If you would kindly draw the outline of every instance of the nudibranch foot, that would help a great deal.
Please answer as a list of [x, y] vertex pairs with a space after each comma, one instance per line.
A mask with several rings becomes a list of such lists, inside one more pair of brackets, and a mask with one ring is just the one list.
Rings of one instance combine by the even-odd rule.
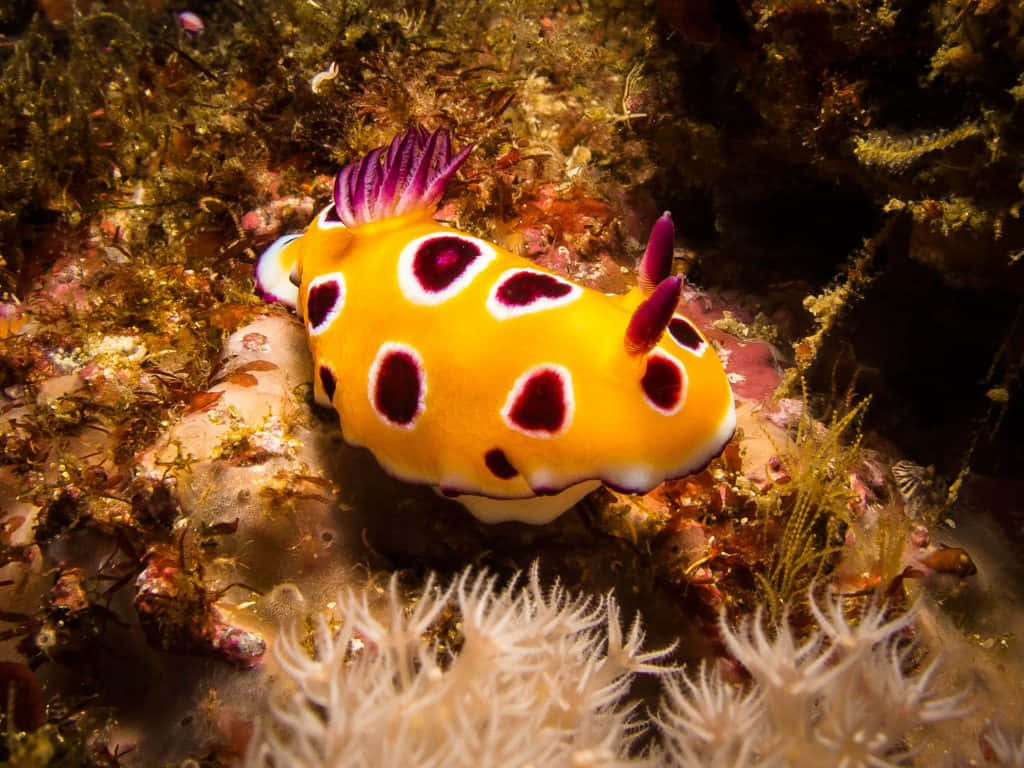
[[470, 494], [452, 496], [478, 519], [488, 524], [512, 521], [525, 521], [535, 524], [546, 524], [558, 517], [600, 486], [601, 482], [597, 480], [588, 480], [569, 487], [559, 493], [524, 498], [502, 499]]
[[485, 241], [435, 222], [432, 215], [447, 183], [467, 157], [470, 147], [454, 153], [447, 132], [412, 129], [338, 172], [331, 201], [301, 235], [281, 238], [263, 254], [257, 267], [257, 289], [269, 299], [293, 305], [304, 320], [313, 359], [316, 400], [337, 410], [345, 440], [370, 450], [380, 465], [394, 477], [431, 486], [461, 502], [482, 521], [549, 522], [601, 483], [640, 493], [707, 462], [720, 452], [732, 435], [736, 420], [732, 394], [719, 357], [693, 322], [677, 311], [683, 281], [672, 274], [674, 226], [667, 211], [656, 221], [638, 271], [638, 286], [622, 296], [601, 294]]

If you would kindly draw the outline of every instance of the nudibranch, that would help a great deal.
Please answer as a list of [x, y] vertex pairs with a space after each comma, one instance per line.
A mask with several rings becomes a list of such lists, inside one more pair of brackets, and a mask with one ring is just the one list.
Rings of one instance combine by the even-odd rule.
[[674, 227], [668, 212], [656, 221], [639, 268], [638, 286], [624, 295], [608, 295], [581, 286], [493, 244], [436, 222], [433, 215], [445, 187], [473, 146], [454, 154], [446, 131], [430, 133], [415, 128], [339, 171], [331, 200], [301, 235], [282, 236], [263, 253], [257, 265], [257, 290], [266, 298], [296, 307], [304, 320], [313, 359], [315, 399], [337, 410], [345, 441], [368, 448], [385, 471], [403, 480], [430, 485], [461, 502], [480, 520], [542, 523], [553, 519], [603, 482], [618, 491], [647, 492], [662, 481], [698, 471], [721, 451], [736, 427], [733, 397], [719, 356], [692, 321], [676, 311], [683, 281], [671, 273]]

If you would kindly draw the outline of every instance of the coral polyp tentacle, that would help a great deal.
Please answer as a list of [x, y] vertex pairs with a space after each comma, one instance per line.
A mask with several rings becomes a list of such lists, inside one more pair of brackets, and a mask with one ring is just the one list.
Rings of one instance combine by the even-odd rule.
[[675, 229], [667, 212], [656, 221], [640, 269], [639, 287], [619, 297], [586, 288], [485, 241], [433, 221], [430, 215], [472, 146], [455, 151], [447, 132], [413, 128], [340, 170], [334, 186], [334, 204], [325, 208], [300, 237], [281, 242], [261, 257], [257, 275], [267, 296], [290, 298], [289, 273], [299, 276], [296, 306], [304, 318], [313, 358], [318, 401], [336, 407], [346, 441], [369, 449], [384, 469], [403, 480], [428, 484], [457, 499], [484, 521], [547, 522], [604, 481], [616, 489], [644, 492], [665, 479], [696, 471], [716, 455], [732, 435], [736, 417], [729, 385], [717, 355], [703, 353], [708, 344], [692, 322], [675, 312], [683, 282], [670, 274]]

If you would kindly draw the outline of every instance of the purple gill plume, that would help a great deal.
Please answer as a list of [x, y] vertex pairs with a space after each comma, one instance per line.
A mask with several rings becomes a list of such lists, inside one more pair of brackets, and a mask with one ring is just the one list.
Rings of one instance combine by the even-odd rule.
[[338, 219], [348, 227], [353, 227], [393, 216], [398, 216], [417, 209], [433, 207], [440, 200], [447, 182], [468, 156], [474, 145], [468, 145], [453, 156], [448, 133], [443, 129], [430, 133], [415, 127], [403, 134], [396, 136], [387, 148], [377, 148], [357, 162], [344, 166], [336, 177], [333, 196]]

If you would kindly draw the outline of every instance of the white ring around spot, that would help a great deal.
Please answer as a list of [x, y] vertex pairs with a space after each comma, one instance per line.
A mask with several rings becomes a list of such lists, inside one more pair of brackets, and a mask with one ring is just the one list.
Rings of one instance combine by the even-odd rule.
[[[346, 284], [344, 275], [340, 272], [333, 272], [316, 276], [310, 282], [306, 294], [306, 306], [307, 328], [310, 336], [320, 335], [328, 329], [340, 313], [344, 306], [346, 297]], [[313, 326], [308, 319], [308, 302], [310, 293], [317, 287], [329, 282], [335, 282], [338, 287], [338, 295], [335, 302], [325, 315], [323, 319], [317, 326]]]
[[688, 389], [688, 379], [685, 367], [677, 358], [661, 349], [656, 347], [648, 356], [648, 359], [658, 357], [667, 361], [675, 366], [680, 375], [680, 391], [678, 400], [672, 408], [666, 409], [653, 402], [643, 389], [642, 382], [640, 387], [644, 398], [648, 405], [660, 413], [666, 416], [671, 416], [677, 414], [682, 407], [685, 401]]
[[[532, 367], [518, 377], [512, 387], [500, 412], [504, 423], [512, 430], [531, 437], [544, 438], [553, 438], [564, 434], [569, 428], [573, 419], [575, 407], [572, 379], [569, 369], [561, 365], [550, 363], [543, 363]], [[562, 383], [564, 414], [562, 424], [557, 431], [523, 429], [510, 418], [511, 411], [531, 378], [536, 375], [547, 371], [555, 372], [560, 378]]]
[[[399, 342], [388, 341], [382, 344], [370, 366], [368, 374], [368, 396], [370, 407], [382, 422], [389, 426], [409, 431], [413, 429], [424, 410], [427, 390], [427, 380], [426, 373], [422, 358], [416, 349], [406, 344]], [[381, 365], [386, 357], [395, 352], [408, 354], [413, 360], [418, 372], [419, 382], [418, 402], [412, 419], [407, 423], [399, 423], [392, 420], [377, 408], [376, 401], [376, 385]]]
[[[410, 241], [401, 251], [398, 261], [398, 278], [399, 286], [405, 298], [416, 304], [431, 306], [443, 303], [456, 295], [469, 285], [476, 276], [492, 261], [496, 258], [495, 248], [482, 240], [451, 231], [443, 230], [425, 235]], [[414, 272], [414, 260], [419, 249], [429, 241], [438, 238], [453, 238], [473, 245], [478, 251], [477, 257], [443, 290], [435, 292], [425, 291]]]
[[[666, 330], [668, 335], [677, 346], [698, 357], [702, 357], [708, 347], [708, 343], [704, 339], [703, 335], [698, 332], [693, 322], [684, 316], [677, 314], [672, 317]], [[699, 346], [695, 349], [682, 344], [672, 335], [670, 327], [671, 321], [680, 320], [686, 323], [697, 335], [700, 341]]]
[[[486, 304], [488, 310], [497, 320], [506, 320], [513, 317], [554, 308], [568, 304], [578, 299], [583, 293], [582, 287], [556, 275], [536, 269], [524, 268], [514, 268], [505, 271], [494, 284], [489, 292]], [[526, 273], [543, 275], [570, 287], [570, 291], [561, 297], [541, 297], [526, 305], [507, 305], [498, 300], [498, 292], [505, 282], [519, 273]]]
[[340, 221], [328, 221], [327, 216], [332, 209], [334, 209], [334, 205], [332, 202], [322, 210], [315, 219], [315, 225], [318, 230], [328, 230], [340, 228], [345, 228], [344, 222]]

